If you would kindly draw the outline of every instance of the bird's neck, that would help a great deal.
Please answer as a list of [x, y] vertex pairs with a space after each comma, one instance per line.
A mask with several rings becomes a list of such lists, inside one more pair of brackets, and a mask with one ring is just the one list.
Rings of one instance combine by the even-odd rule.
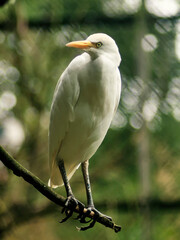
[[102, 56], [106, 57], [107, 59], [112, 61], [114, 65], [115, 64], [118, 68], [119, 66], [121, 61], [121, 57], [119, 53], [116, 53], [112, 54], [114, 53], [109, 54], [107, 51], [107, 53], [103, 53], [103, 55], [98, 54], [95, 52], [88, 52], [88, 54], [90, 57], [92, 61], [93, 61]]

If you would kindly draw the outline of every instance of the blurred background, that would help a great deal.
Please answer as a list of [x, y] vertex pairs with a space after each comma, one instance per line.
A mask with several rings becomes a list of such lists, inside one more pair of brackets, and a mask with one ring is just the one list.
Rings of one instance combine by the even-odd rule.
[[[48, 128], [50, 107], [55, 86], [59, 77], [70, 61], [81, 52], [76, 49], [69, 49], [65, 47], [66, 43], [73, 40], [82, 40], [92, 33], [103, 32], [114, 38], [121, 52], [122, 60], [120, 67], [122, 78], [122, 92], [120, 105], [111, 127], [103, 143], [90, 162], [90, 173], [94, 200], [97, 208], [114, 219], [116, 223], [122, 225], [122, 231], [117, 234], [97, 223], [94, 228], [85, 232], [78, 232], [75, 227], [81, 224], [72, 219], [62, 225], [57, 222], [62, 219], [61, 209], [49, 201], [30, 185], [7, 169], [0, 163], [0, 239], [7, 240], [31, 240], [86, 239], [157, 240], [176, 240], [180, 238], [180, 4], [179, 0], [54, 0], [16, 0], [0, 0], [0, 8], [0, 144], [8, 150], [21, 164], [47, 183], [49, 177], [48, 154]], [[81, 171], [77, 170], [71, 182], [74, 193], [77, 198], [85, 203], [86, 199]], [[65, 196], [64, 188], [56, 191]]]

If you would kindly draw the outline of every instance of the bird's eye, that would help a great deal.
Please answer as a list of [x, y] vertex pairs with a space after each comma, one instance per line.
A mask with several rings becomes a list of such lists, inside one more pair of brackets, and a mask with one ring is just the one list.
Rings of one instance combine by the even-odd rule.
[[102, 42], [97, 42], [96, 45], [97, 48], [99, 48], [103, 45]]

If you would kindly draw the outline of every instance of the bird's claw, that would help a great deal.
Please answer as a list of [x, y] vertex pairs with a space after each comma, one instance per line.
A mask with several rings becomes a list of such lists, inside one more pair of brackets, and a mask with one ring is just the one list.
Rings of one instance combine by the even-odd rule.
[[[100, 217], [104, 217], [111, 221], [112, 221], [112, 218], [108, 216], [103, 214], [96, 209], [94, 208], [89, 207], [85, 213], [83, 212], [78, 215], [77, 219], [79, 219], [81, 223], [87, 223], [91, 222], [90, 223], [88, 226], [84, 227], [76, 228], [80, 231], [84, 231], [93, 227], [94, 227], [95, 224]], [[89, 217], [89, 216], [91, 212], [92, 210], [94, 213], [93, 219], [91, 219], [87, 221], [86, 218]]]
[[103, 217], [109, 219], [107, 220], [112, 221], [112, 218], [109, 216], [104, 214], [97, 210], [98, 209], [93, 208], [92, 211], [97, 215], [99, 215], [99, 217]]
[[91, 211], [92, 210], [87, 209], [86, 213], [85, 211], [85, 214], [83, 210], [85, 209], [81, 209], [80, 213], [79, 214], [75, 219], [80, 221], [82, 223], [88, 223], [92, 220], [91, 219], [87, 221], [86, 219], [89, 215]]
[[[85, 227], [79, 227], [81, 228], [75, 227], [79, 230], [77, 231], [84, 231], [94, 227], [94, 226], [97, 221], [98, 217], [96, 218], [95, 216], [92, 221], [90, 220], [91, 221], [89, 225]], [[86, 221], [87, 224], [89, 221]]]
[[[75, 219], [80, 221], [80, 223], [89, 223], [89, 225], [84, 227], [76, 228], [80, 231], [84, 231], [94, 227], [95, 224], [99, 218], [104, 217], [111, 221], [112, 221], [112, 218], [108, 216], [103, 214], [96, 209], [92, 207], [88, 207], [86, 211], [84, 212], [85, 205], [80, 202], [73, 196], [69, 196], [66, 200], [65, 205], [62, 210], [63, 211], [61, 212], [66, 214], [66, 217], [61, 220], [60, 223], [62, 223], [68, 220], [72, 215], [77, 206], [79, 207], [79, 213], [77, 217]], [[94, 214], [93, 218], [92, 219], [90, 215], [92, 211]], [[90, 218], [90, 220], [86, 220], [86, 218]]]
[[76, 199], [74, 196], [68, 196], [66, 200], [65, 205], [62, 210], [61, 213], [64, 213], [65, 211], [66, 217], [61, 220], [60, 223], [62, 223], [68, 220], [72, 215], [76, 207], [79, 206], [80, 209], [80, 206], [84, 205], [82, 204], [77, 200]]
[[72, 216], [73, 212], [73, 210], [68, 210], [70, 209], [66, 210], [65, 211], [66, 217], [61, 220], [60, 223], [62, 223], [66, 221]]

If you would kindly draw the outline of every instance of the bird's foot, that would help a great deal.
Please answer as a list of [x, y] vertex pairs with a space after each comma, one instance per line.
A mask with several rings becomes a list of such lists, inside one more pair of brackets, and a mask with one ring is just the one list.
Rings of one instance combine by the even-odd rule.
[[[88, 207], [86, 212], [85, 213], [83, 212], [78, 215], [77, 219], [79, 219], [81, 223], [87, 223], [91, 222], [90, 223], [88, 226], [77, 228], [79, 231], [84, 231], [93, 227], [94, 227], [94, 226], [98, 219], [104, 217], [111, 221], [112, 221], [112, 218], [111, 217], [104, 214], [103, 214], [99, 211], [93, 207]], [[87, 221], [86, 218], [89, 218], [91, 212], [95, 212], [94, 213], [93, 219], [91, 219]]]
[[81, 211], [82, 208], [82, 212], [84, 208], [84, 204], [83, 204], [76, 199], [73, 195], [69, 195], [71, 196], [68, 196], [66, 200], [65, 205], [62, 210], [62, 213], [64, 213], [65, 211], [66, 217], [61, 220], [60, 223], [62, 223], [68, 220], [72, 215], [77, 206], [78, 206]]

